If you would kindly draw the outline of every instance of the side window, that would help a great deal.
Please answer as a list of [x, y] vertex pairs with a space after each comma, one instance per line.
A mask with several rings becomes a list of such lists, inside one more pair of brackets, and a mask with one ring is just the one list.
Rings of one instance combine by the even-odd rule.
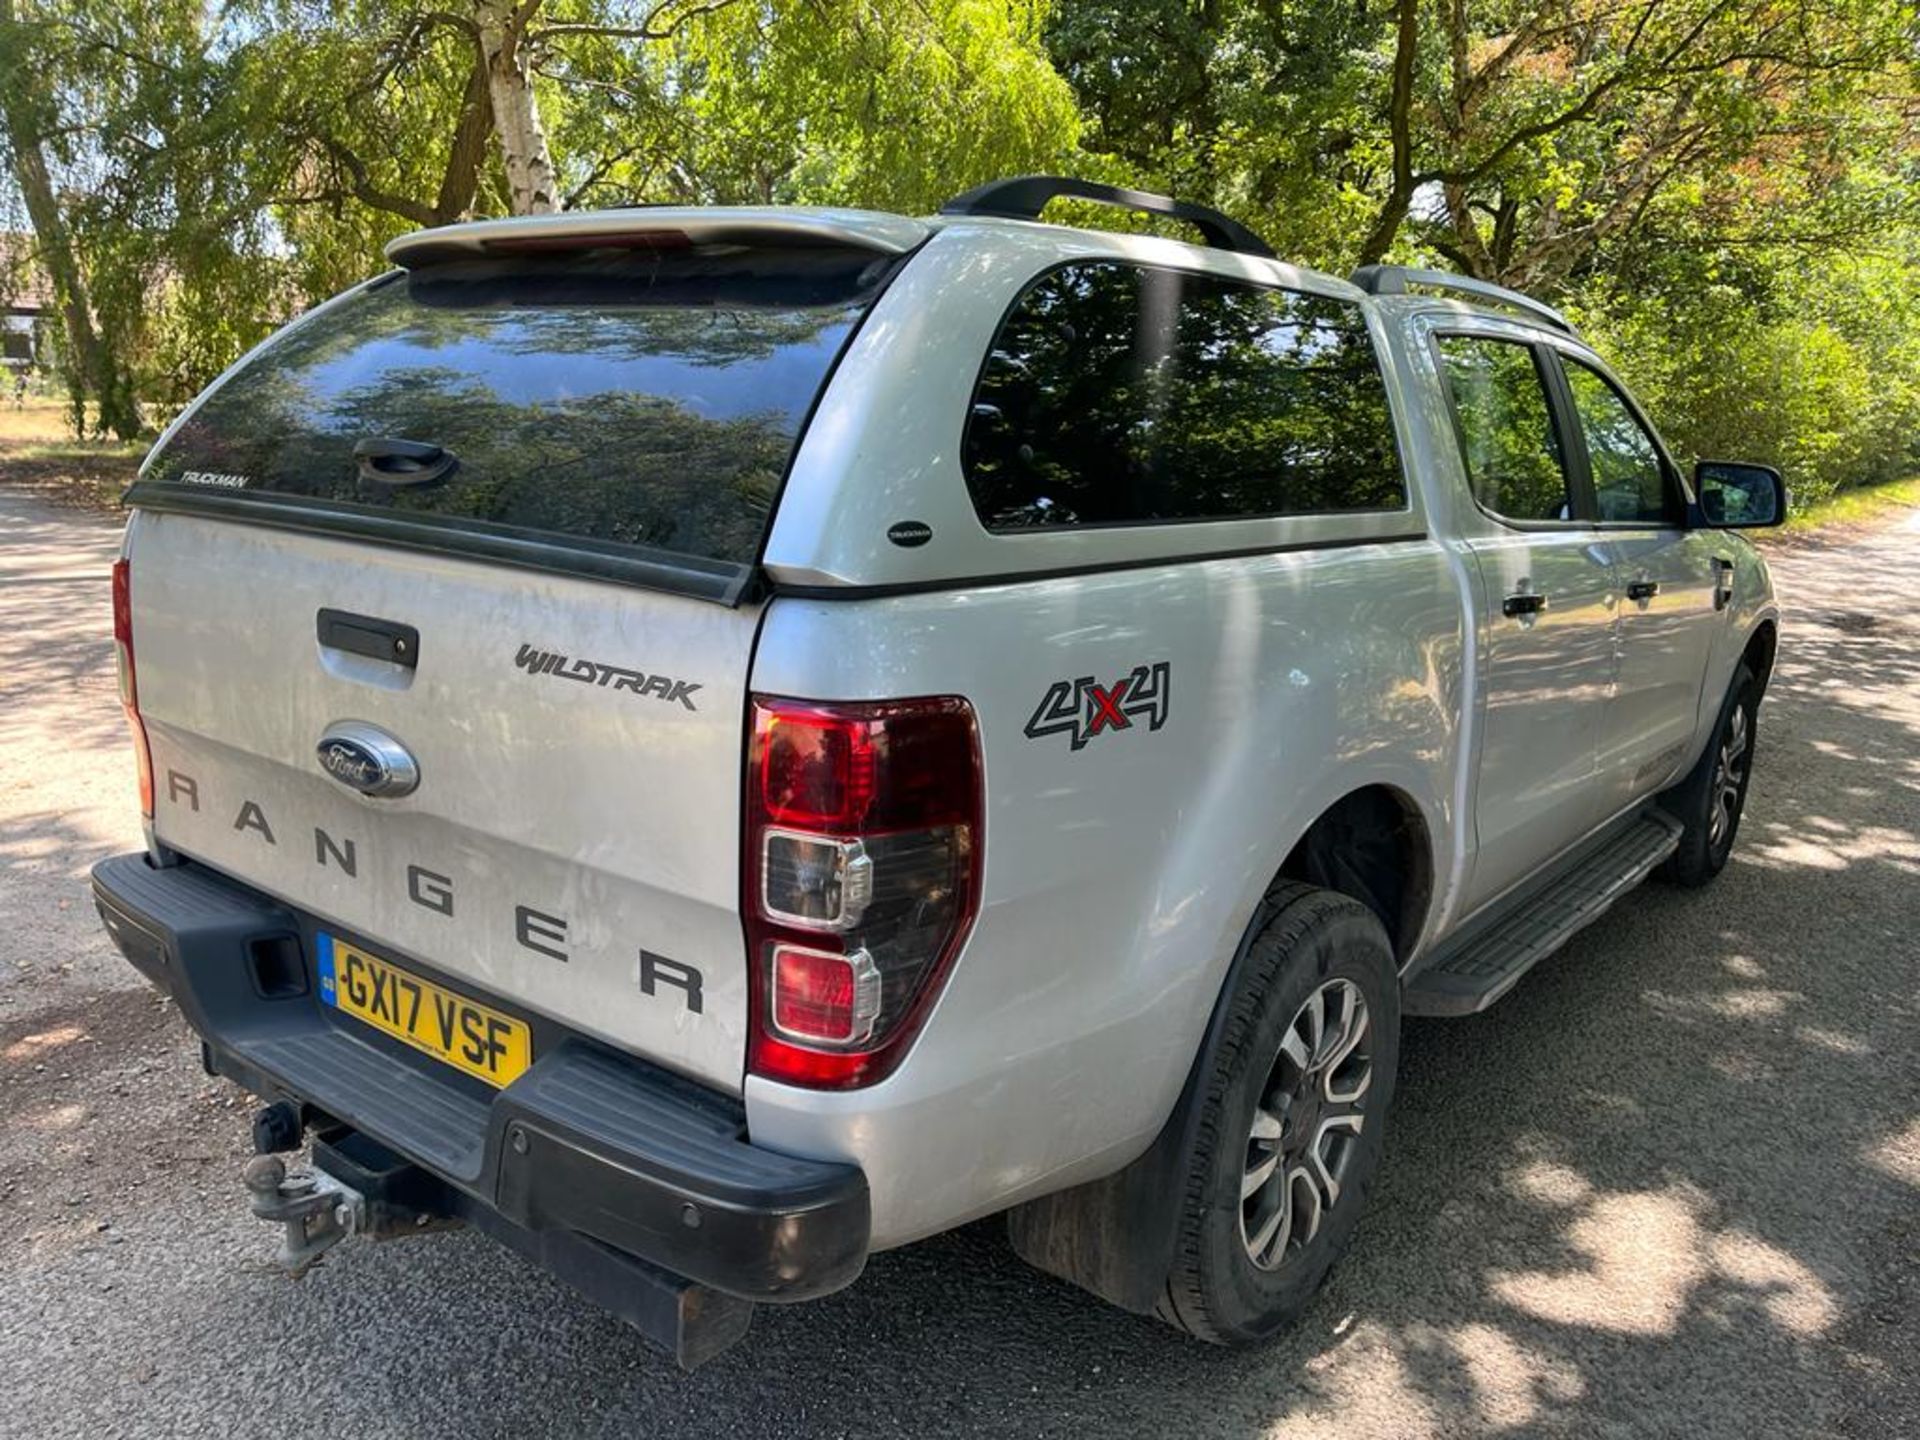
[[1599, 520], [1675, 524], [1681, 517], [1681, 503], [1653, 439], [1611, 384], [1603, 376], [1571, 358], [1562, 362], [1588, 452]]
[[1056, 526], [1135, 524], [1403, 508], [1407, 502], [1382, 375], [1361, 310], [1345, 301], [1111, 261], [1086, 261], [1051, 270], [1024, 292], [994, 340], [975, 393], [961, 451], [970, 495], [983, 524], [997, 533]]
[[1495, 515], [1518, 521], [1563, 520], [1574, 516], [1565, 459], [1542, 373], [1533, 348], [1525, 343], [1477, 336], [1447, 335], [1439, 343], [1469, 481], [1477, 502]]

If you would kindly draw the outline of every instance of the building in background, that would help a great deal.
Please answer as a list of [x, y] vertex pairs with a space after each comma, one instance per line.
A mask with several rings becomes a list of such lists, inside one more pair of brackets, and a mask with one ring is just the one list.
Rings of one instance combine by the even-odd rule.
[[54, 320], [54, 299], [50, 280], [38, 261], [30, 234], [0, 231], [0, 367], [4, 367], [9, 382], [20, 373], [43, 368], [48, 358], [44, 352], [44, 327]]

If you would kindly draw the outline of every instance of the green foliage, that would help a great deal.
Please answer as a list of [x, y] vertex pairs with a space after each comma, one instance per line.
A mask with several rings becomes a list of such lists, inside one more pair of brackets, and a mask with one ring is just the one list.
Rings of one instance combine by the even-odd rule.
[[1281, 252], [1334, 271], [1381, 258], [1429, 264], [1511, 284], [1569, 307], [1636, 386], [1678, 450], [1774, 460], [1806, 498], [1911, 466], [1920, 373], [1914, 310], [1920, 291], [1920, 93], [1914, 72], [1920, 29], [1911, 0], [1394, 0], [1330, 7], [1253, 0], [1059, 0], [1047, 43], [1088, 115], [1082, 141], [1116, 179], [1224, 205], [1270, 237]]
[[[788, 4], [772, 27], [760, 27], [746, 8], [730, 12], [731, 26], [715, 26], [704, 55], [709, 86], [695, 108], [703, 170], [757, 200], [873, 206], [920, 214], [958, 191], [1002, 174], [1043, 170], [1069, 161], [1078, 123], [1073, 96], [1038, 47], [1038, 4], [985, 0], [934, 0], [906, 7], [876, 0], [843, 0], [829, 5]], [[758, 157], [749, 171], [729, 159], [740, 153]]]
[[1920, 465], [1920, 311], [1913, 259], [1869, 254], [1826, 258], [1817, 267], [1787, 262], [1770, 270], [1759, 294], [1721, 277], [1654, 296], [1597, 290], [1591, 299], [1568, 307], [1590, 342], [1610, 357], [1661, 426], [1670, 444], [1683, 457], [1749, 459], [1777, 465], [1787, 476], [1798, 503], [1814, 504], [1849, 486], [1891, 479]]
[[1097, 176], [1219, 205], [1254, 225], [1280, 253], [1308, 264], [1338, 267], [1372, 217], [1371, 185], [1380, 172], [1379, 122], [1386, 104], [1378, 50], [1385, 31], [1384, 11], [1370, 3], [1282, 4], [1269, 0], [1058, 0], [1048, 24], [1047, 46], [1087, 113], [1083, 147], [1101, 163]]
[[[237, 0], [213, 9], [195, 0], [59, 0], [59, 9], [0, 17], [13, 63], [0, 66], [0, 91], [47, 141], [110, 370], [95, 375], [70, 365], [76, 404], [138, 394], [160, 417], [178, 407], [245, 348], [299, 310], [379, 269], [383, 244], [409, 229], [506, 211], [508, 197], [468, 0]], [[1041, 51], [1037, 0], [644, 0], [541, 0], [521, 7], [524, 49], [566, 204], [600, 207], [641, 203], [832, 203], [925, 210], [962, 186], [999, 173], [1067, 165], [1079, 122], [1072, 94]]]
[[[1567, 305], [1636, 387], [1678, 450], [1774, 460], [1806, 498], [1910, 468], [1920, 427], [1920, 23], [1910, 0], [1088, 0], [531, 0], [510, 9], [515, 59], [536, 109], [562, 205], [820, 203], [922, 211], [993, 175], [1060, 170], [1221, 204], [1294, 259], [1336, 271], [1383, 255], [1499, 279]], [[58, 349], [75, 415], [125, 433], [172, 412], [245, 348], [296, 312], [381, 267], [381, 246], [405, 230], [509, 211], [510, 189], [476, 0], [0, 0], [0, 119], [18, 192], [0, 184], [0, 220], [35, 233], [37, 257], [82, 304], [64, 308]], [[1178, 226], [1063, 204], [1053, 218], [1181, 233]]]

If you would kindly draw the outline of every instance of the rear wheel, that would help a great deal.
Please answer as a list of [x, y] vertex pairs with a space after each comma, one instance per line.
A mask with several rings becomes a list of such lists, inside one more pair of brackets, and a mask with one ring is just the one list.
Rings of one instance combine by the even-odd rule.
[[1289, 883], [1274, 893], [1229, 1002], [1229, 1021], [1206, 1078], [1199, 1132], [1187, 1173], [1175, 1262], [1157, 1312], [1162, 1318], [1209, 1342], [1234, 1343], [1261, 1339], [1284, 1327], [1301, 1312], [1349, 1242], [1378, 1163], [1398, 1054], [1399, 986], [1392, 950], [1380, 921], [1364, 905], [1331, 892]]
[[1743, 813], [1755, 744], [1759, 685], [1751, 670], [1743, 664], [1737, 671], [1724, 704], [1713, 739], [1689, 776], [1663, 797], [1662, 803], [1684, 826], [1679, 846], [1660, 872], [1662, 876], [1690, 888], [1705, 885], [1719, 873], [1729, 858]]

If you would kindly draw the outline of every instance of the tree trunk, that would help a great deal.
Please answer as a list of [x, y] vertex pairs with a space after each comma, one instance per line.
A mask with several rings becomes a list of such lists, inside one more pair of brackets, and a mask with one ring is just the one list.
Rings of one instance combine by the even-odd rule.
[[1450, 253], [1464, 273], [1473, 278], [1497, 282], [1501, 279], [1499, 269], [1488, 249], [1470, 205], [1467, 187], [1451, 182], [1444, 185], [1443, 194], [1447, 215], [1455, 235], [1455, 248]]
[[513, 213], [518, 215], [552, 213], [557, 209], [558, 186], [522, 44], [527, 26], [541, 0], [475, 0], [474, 15], [487, 74], [495, 130], [501, 145]]
[[[75, 430], [85, 433], [85, 400], [93, 397], [99, 405], [99, 429], [129, 440], [142, 429], [138, 407], [124, 384], [116, 384], [112, 363], [94, 328], [86, 286], [56, 195], [41, 139], [48, 103], [46, 95], [34, 91], [38, 75], [24, 43], [8, 44], [14, 62], [0, 72], [0, 122], [11, 148], [15, 176], [23, 197], [41, 261], [46, 268], [61, 315], [67, 347], [66, 381], [73, 404]], [[21, 40], [12, 0], [0, 0], [0, 30], [12, 43]]]
[[1412, 119], [1415, 66], [1419, 39], [1418, 0], [1398, 0], [1396, 11], [1396, 41], [1388, 115], [1392, 170], [1390, 187], [1361, 246], [1356, 263], [1363, 266], [1379, 263], [1392, 245], [1408, 215], [1416, 186], [1412, 157]]
[[473, 206], [492, 121], [491, 105], [490, 68], [483, 57], [477, 55], [465, 94], [434, 208], [433, 224], [444, 225], [466, 218]]

